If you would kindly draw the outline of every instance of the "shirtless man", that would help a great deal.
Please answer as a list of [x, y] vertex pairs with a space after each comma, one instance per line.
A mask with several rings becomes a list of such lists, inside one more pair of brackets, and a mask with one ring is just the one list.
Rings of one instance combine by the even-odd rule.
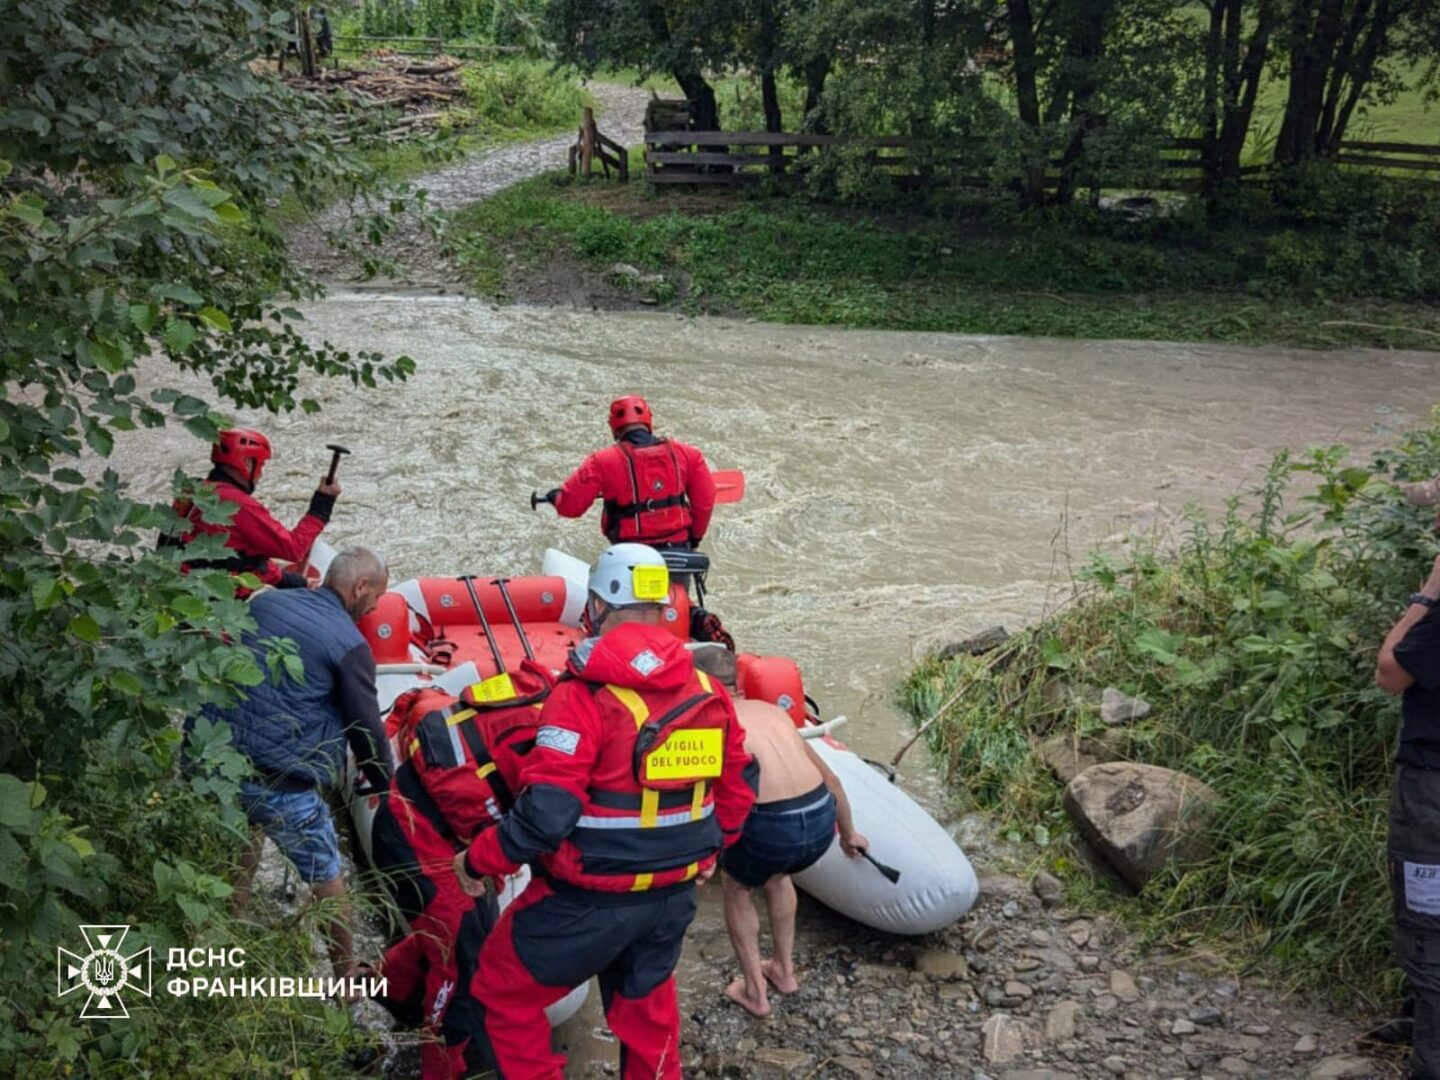
[[[724, 991], [729, 998], [759, 1018], [770, 1015], [767, 982], [784, 995], [799, 990], [793, 964], [797, 900], [791, 876], [817, 863], [833, 843], [838, 822], [841, 848], [851, 858], [868, 849], [868, 841], [855, 830], [850, 807], [839, 780], [799, 733], [787, 712], [768, 702], [744, 699], [736, 685], [736, 656], [722, 647], [708, 645], [695, 648], [695, 666], [721, 680], [732, 693], [737, 714], [746, 732], [745, 746], [760, 766], [759, 796], [744, 826], [740, 839], [722, 854], [724, 908], [727, 928], [743, 973]], [[761, 962], [760, 921], [752, 893], [762, 887], [770, 915], [774, 957]]]

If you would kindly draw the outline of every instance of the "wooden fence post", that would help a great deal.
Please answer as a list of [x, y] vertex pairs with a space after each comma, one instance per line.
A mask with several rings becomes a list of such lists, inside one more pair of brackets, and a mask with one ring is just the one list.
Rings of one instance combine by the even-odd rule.
[[593, 158], [595, 146], [595, 124], [593, 108], [585, 107], [583, 113], [581, 145], [581, 168], [584, 176], [589, 177], [592, 173]]
[[302, 72], [307, 79], [318, 78], [319, 70], [315, 41], [310, 21], [308, 7], [302, 7], [297, 16], [297, 44]]

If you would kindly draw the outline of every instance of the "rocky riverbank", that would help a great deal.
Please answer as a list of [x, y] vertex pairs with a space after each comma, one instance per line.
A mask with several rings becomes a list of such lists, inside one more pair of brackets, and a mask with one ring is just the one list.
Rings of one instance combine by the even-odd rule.
[[[1285, 997], [1274, 987], [1219, 969], [1203, 955], [1144, 950], [1120, 925], [1066, 906], [1060, 883], [1045, 873], [1031, 880], [994, 873], [982, 876], [981, 898], [969, 916], [943, 933], [910, 940], [870, 932], [810, 904], [801, 908], [800, 993], [773, 997], [774, 1013], [757, 1021], [716, 995], [704, 1002], [685, 1000], [684, 1058], [687, 1073], [699, 1077], [954, 1077], [966, 1080], [1030, 1080], [1112, 1076], [1140, 1080], [1159, 1077], [1384, 1077], [1401, 1075], [1397, 1060], [1364, 1052], [1356, 1044], [1362, 1024]], [[697, 924], [687, 951], [714, 969], [716, 980], [731, 977], [733, 965], [722, 928]], [[961, 822], [960, 840], [981, 868], [997, 857], [984, 819], [976, 816]], [[593, 1064], [597, 1073], [614, 1071], [610, 1064]]]

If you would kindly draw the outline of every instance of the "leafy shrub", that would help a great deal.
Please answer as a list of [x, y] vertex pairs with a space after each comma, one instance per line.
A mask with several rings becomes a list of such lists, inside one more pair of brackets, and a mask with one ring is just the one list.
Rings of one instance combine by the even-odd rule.
[[[1134, 759], [1187, 771], [1211, 784], [1223, 797], [1213, 853], [1202, 865], [1158, 876], [1146, 889], [1147, 910], [1171, 933], [1201, 932], [1242, 959], [1268, 958], [1293, 982], [1347, 997], [1378, 997], [1393, 989], [1388, 954], [1388, 886], [1384, 868], [1384, 825], [1398, 704], [1372, 684], [1377, 645], [1436, 553], [1429, 514], [1404, 505], [1391, 481], [1440, 474], [1440, 424], [1431, 424], [1364, 468], [1346, 467], [1340, 446], [1277, 459], [1249, 504], [1234, 500], [1218, 522], [1192, 513], [1186, 533], [1173, 550], [1142, 539], [1123, 557], [1097, 552], [1080, 578], [1074, 602], [1054, 619], [1012, 640], [1002, 657], [923, 663], [902, 685], [900, 701], [921, 722], [958, 689], [961, 703], [932, 729], [931, 746], [952, 780], [976, 802], [998, 811], [1017, 829], [1039, 821], [1051, 832], [1066, 831], [1057, 784], [1030, 753], [1031, 741], [1051, 735], [1097, 736], [1102, 728], [1093, 695], [1073, 688], [1113, 686], [1151, 701], [1155, 710], [1133, 728], [1128, 752]], [[1297, 500], [1291, 491], [1297, 478], [1311, 478], [1318, 486]]]
[[550, 65], [536, 61], [504, 61], [495, 63], [467, 65], [462, 72], [462, 83], [466, 93], [470, 122], [483, 133], [498, 134], [546, 133], [579, 125], [583, 108], [593, 103], [588, 94], [571, 78], [558, 75]]

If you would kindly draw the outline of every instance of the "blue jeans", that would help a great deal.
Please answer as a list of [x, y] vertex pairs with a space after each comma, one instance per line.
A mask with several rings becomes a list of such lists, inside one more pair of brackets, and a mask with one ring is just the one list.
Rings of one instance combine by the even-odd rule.
[[324, 884], [339, 878], [342, 873], [338, 839], [329, 808], [322, 796], [314, 789], [292, 792], [276, 791], [256, 782], [246, 781], [241, 784], [240, 804], [251, 824], [260, 827], [295, 866], [302, 880], [311, 885]]
[[721, 865], [725, 873], [745, 888], [758, 888], [774, 877], [798, 873], [810, 867], [824, 855], [834, 841], [836, 826], [836, 805], [834, 797], [823, 784], [810, 792], [788, 799], [755, 805], [745, 823], [740, 839], [722, 854]]

